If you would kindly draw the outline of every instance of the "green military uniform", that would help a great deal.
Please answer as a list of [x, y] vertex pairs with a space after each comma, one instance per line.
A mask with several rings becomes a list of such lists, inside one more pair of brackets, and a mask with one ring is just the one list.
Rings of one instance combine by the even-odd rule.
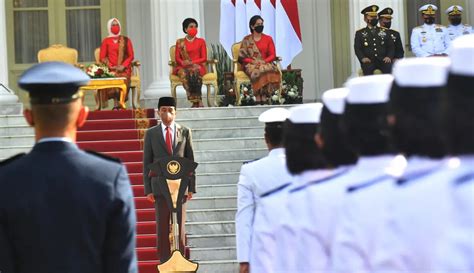
[[[386, 32], [388, 32], [394, 43], [394, 58], [396, 59], [400, 59], [404, 57], [404, 47], [401, 39], [400, 34], [397, 30], [390, 29], [390, 25], [382, 25], [380, 26], [386, 27]], [[390, 19], [390, 24], [393, 15], [393, 11], [394, 10], [389, 7], [386, 8], [379, 12], [379, 18], [385, 18]]]
[[[368, 25], [368, 26], [357, 31], [355, 35], [354, 48], [356, 55], [360, 62], [364, 75], [372, 75], [376, 69], [380, 69], [384, 73], [391, 73], [392, 64], [383, 62], [384, 57], [394, 58], [394, 43], [387, 29], [374, 26]], [[377, 17], [378, 6], [373, 5], [363, 10], [362, 14], [373, 16]], [[370, 59], [371, 63], [364, 63], [361, 61], [365, 58]]]

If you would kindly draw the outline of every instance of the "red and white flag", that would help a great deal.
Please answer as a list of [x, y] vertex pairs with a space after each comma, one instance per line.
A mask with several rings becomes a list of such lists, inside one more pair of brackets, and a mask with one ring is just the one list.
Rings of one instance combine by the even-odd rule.
[[250, 33], [250, 31], [248, 25], [246, 8], [246, 4], [245, 0], [236, 0], [235, 11], [235, 38], [234, 42], [236, 42], [241, 41], [244, 37]]
[[221, 0], [220, 28], [220, 32], [219, 39], [221, 44], [224, 48], [230, 57], [232, 59], [232, 55], [231, 48], [232, 44], [235, 43], [235, 0]]
[[263, 19], [264, 17], [264, 33], [271, 36], [275, 42], [276, 39], [275, 32], [275, 12], [276, 0], [261, 0], [261, 15]]
[[[246, 10], [247, 22], [249, 22], [252, 17], [256, 15], [261, 15], [261, 9], [260, 4], [261, 6], [261, 0], [246, 0]], [[250, 32], [250, 29], [249, 30]]]
[[276, 10], [275, 14], [276, 36], [275, 42], [277, 55], [281, 57], [282, 61], [281, 63], [284, 68], [290, 65], [294, 57], [302, 51], [302, 43], [298, 9], [297, 4], [297, 0], [276, 0]]

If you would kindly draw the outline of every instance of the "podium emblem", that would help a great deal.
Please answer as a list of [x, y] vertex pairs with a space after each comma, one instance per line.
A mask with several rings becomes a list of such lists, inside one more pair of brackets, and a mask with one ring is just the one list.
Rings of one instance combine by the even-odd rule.
[[180, 163], [174, 160], [172, 161], [170, 161], [167, 165], [167, 170], [169, 174], [173, 175], [177, 174], [181, 170], [181, 166]]

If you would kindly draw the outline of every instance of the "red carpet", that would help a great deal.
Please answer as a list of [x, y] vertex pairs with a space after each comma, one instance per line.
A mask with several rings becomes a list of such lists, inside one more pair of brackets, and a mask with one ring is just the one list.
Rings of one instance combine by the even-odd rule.
[[[137, 221], [137, 252], [139, 263], [139, 273], [156, 273], [159, 261], [156, 247], [157, 243], [156, 238], [156, 226], [154, 205], [147, 200], [144, 196], [142, 157], [143, 157], [143, 139], [146, 129], [153, 126], [157, 123], [154, 117], [154, 109], [147, 109], [145, 110], [101, 111], [91, 112], [86, 123], [77, 134], [77, 139], [79, 147], [86, 150], [91, 150], [121, 159], [127, 169], [132, 186], [135, 198]], [[186, 254], [189, 258], [189, 250], [187, 247]]]

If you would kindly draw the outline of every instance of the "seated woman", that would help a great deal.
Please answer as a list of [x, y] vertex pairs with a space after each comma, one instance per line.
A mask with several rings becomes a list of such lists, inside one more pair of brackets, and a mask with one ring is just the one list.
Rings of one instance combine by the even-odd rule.
[[207, 50], [205, 40], [201, 38], [196, 37], [198, 30], [198, 24], [196, 20], [192, 18], [186, 18], [182, 24], [183, 32], [186, 33], [186, 36], [177, 40], [176, 45], [175, 58], [177, 65], [172, 73], [177, 75], [183, 83], [183, 86], [187, 93], [188, 100], [192, 103], [192, 107], [203, 107], [201, 90], [202, 84], [202, 78], [206, 73], [206, 69], [205, 65], [207, 58]]
[[243, 38], [239, 52], [239, 63], [241, 63], [245, 72], [249, 77], [251, 81], [252, 87], [256, 95], [260, 95], [260, 101], [268, 100], [271, 96], [274, 90], [278, 89], [281, 83], [281, 77], [277, 67], [273, 62], [276, 58], [275, 47], [272, 37], [262, 33], [264, 28], [264, 21], [262, 17], [257, 14], [250, 19], [249, 25], [251, 33]]
[[[132, 44], [129, 38], [121, 34], [121, 24], [117, 18], [113, 18], [109, 20], [107, 25], [109, 33], [108, 37], [104, 39], [100, 48], [100, 56], [99, 58], [100, 62], [106, 64], [110, 70], [118, 77], [123, 77], [127, 78], [127, 89], [124, 100], [128, 100], [128, 95], [132, 70], [131, 66], [134, 58], [134, 53]], [[101, 98], [102, 105], [106, 107], [109, 99], [114, 99], [114, 109], [125, 108], [125, 105], [119, 105], [118, 101], [120, 93], [117, 89], [107, 89], [101, 91], [100, 100]]]

